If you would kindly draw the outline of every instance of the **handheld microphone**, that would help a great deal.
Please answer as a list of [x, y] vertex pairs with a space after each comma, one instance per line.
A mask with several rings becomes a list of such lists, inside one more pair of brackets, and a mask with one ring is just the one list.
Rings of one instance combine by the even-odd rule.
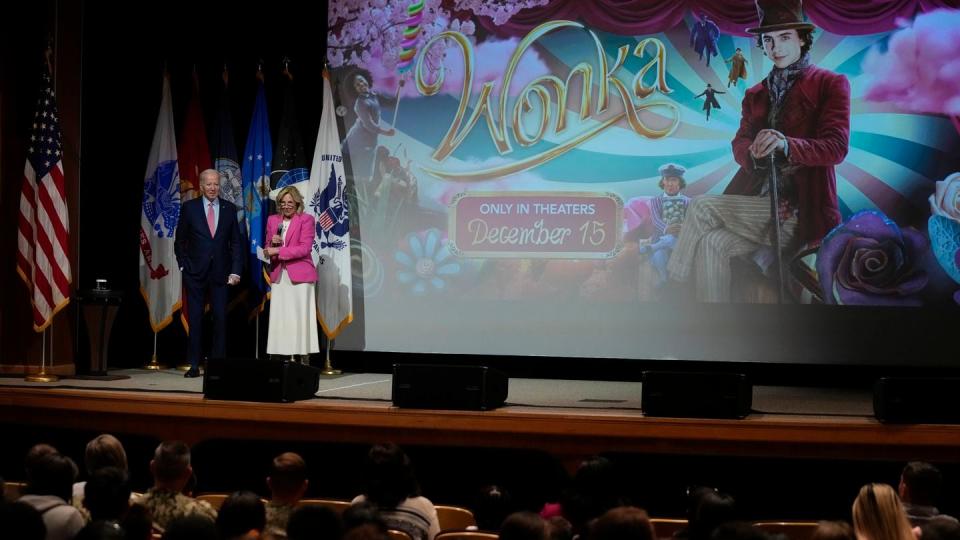
[[281, 236], [282, 237], [284, 226], [284, 222], [280, 221], [282, 222], [278, 225], [278, 228], [276, 234], [277, 236]]

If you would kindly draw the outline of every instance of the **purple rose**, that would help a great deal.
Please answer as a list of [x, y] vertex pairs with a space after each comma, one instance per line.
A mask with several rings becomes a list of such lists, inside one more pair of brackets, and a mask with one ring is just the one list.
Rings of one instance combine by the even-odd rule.
[[829, 304], [858, 305], [920, 305], [919, 292], [926, 286], [928, 279], [926, 272], [917, 265], [930, 244], [921, 233], [912, 229], [902, 229], [880, 211], [863, 211], [851, 216], [848, 220], [831, 231], [824, 239], [819, 250], [816, 266], [825, 302]]

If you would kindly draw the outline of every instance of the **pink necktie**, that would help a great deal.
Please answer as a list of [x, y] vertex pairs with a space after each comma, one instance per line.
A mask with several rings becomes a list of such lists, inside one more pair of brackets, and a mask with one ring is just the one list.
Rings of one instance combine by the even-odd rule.
[[208, 204], [207, 219], [208, 226], [210, 231], [211, 237], [215, 237], [216, 225], [215, 216], [214, 212], [213, 203], [209, 202]]

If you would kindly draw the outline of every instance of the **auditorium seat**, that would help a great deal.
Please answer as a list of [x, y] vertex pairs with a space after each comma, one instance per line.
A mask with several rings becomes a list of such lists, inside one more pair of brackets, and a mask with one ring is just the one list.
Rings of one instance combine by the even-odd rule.
[[650, 521], [654, 528], [657, 538], [661, 539], [670, 538], [677, 532], [687, 527], [688, 523], [687, 519], [659, 518], [651, 518]]
[[476, 526], [476, 522], [473, 513], [468, 509], [455, 506], [435, 505], [438, 517], [439, 524], [441, 531], [459, 529], [465, 529]]
[[26, 484], [22, 482], [16, 482], [6, 481], [4, 488], [4, 499], [8, 501], [14, 501], [22, 495], [26, 486]]
[[388, 534], [391, 540], [413, 540], [411, 536], [405, 532], [399, 530], [393, 529], [389, 529]]
[[194, 498], [200, 501], [204, 501], [210, 504], [215, 510], [219, 510], [229, 495], [225, 493], [208, 493], [204, 494], [198, 495]]
[[498, 533], [475, 531], [457, 531], [451, 530], [449, 531], [443, 531], [436, 536], [435, 536], [434, 540], [498, 540]]
[[783, 534], [789, 540], [809, 540], [818, 526], [818, 522], [782, 521], [760, 521], [753, 524], [768, 534], [775, 535]]
[[350, 501], [331, 499], [317, 499], [313, 498], [311, 499], [303, 499], [299, 501], [298, 506], [303, 506], [312, 505], [323, 506], [331, 509], [338, 513], [342, 513], [347, 508], [351, 505]]

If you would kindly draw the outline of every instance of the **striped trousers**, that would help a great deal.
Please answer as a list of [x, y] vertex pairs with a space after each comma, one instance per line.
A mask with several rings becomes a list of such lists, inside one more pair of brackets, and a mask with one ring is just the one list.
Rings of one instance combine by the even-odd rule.
[[[694, 198], [687, 210], [680, 234], [668, 264], [668, 272], [671, 279], [682, 282], [689, 281], [691, 272], [695, 273], [696, 298], [703, 302], [730, 302], [731, 274], [730, 259], [750, 254], [762, 245], [773, 246], [773, 224], [771, 219], [770, 200], [765, 196], [719, 195]], [[796, 230], [797, 218], [793, 217], [783, 223], [781, 229], [781, 247], [789, 243]]]

